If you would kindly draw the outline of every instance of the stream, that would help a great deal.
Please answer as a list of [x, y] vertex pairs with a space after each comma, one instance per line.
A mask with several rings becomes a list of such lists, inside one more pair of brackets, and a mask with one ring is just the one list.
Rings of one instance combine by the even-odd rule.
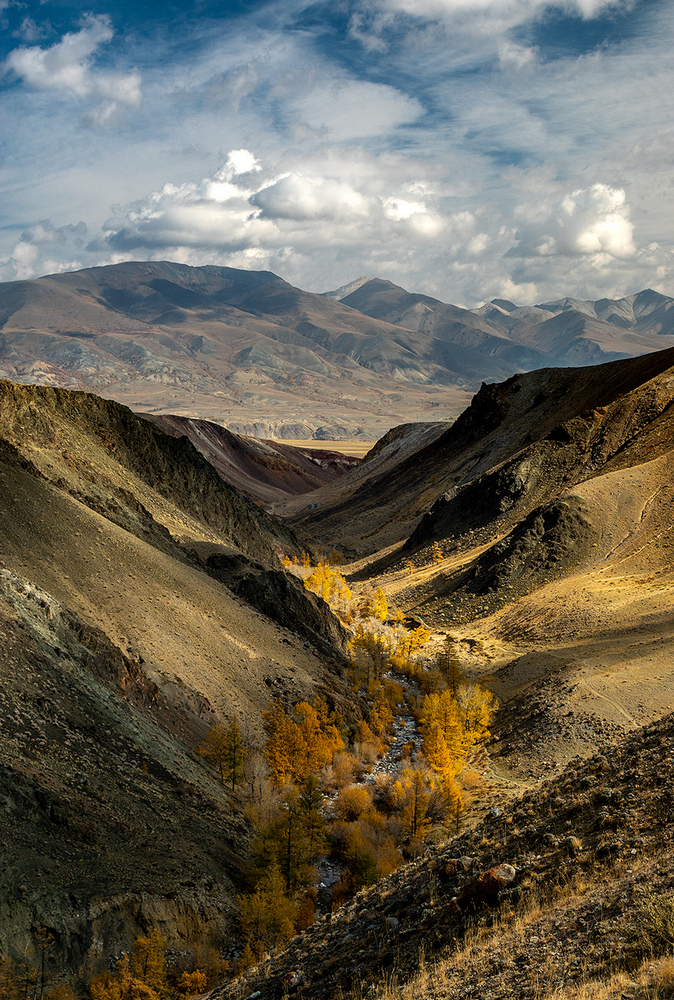
[[[413, 746], [413, 754], [421, 749], [423, 738], [406, 701], [402, 714], [394, 716], [393, 733], [389, 746], [385, 754], [377, 760], [359, 782], [353, 782], [357, 786], [363, 787], [374, 784], [377, 778], [382, 775], [393, 776], [408, 762], [409, 756], [402, 758], [403, 748], [411, 742]], [[334, 862], [326, 855], [322, 855], [316, 863], [317, 879], [315, 886], [317, 893], [317, 916], [330, 913], [332, 888], [340, 878], [346, 866], [340, 862]], [[418, 694], [418, 687], [407, 678], [387, 672], [383, 675], [383, 679], [397, 682], [408, 694]], [[324, 796], [324, 815], [328, 815], [338, 794]]]

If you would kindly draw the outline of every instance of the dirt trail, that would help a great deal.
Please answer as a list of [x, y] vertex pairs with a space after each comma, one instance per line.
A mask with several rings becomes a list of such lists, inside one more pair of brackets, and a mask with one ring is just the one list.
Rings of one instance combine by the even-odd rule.
[[[619, 703], [597, 690], [589, 681], [586, 676], [580, 680], [579, 685], [587, 689], [597, 698], [612, 706], [627, 722], [631, 728], [640, 728], [640, 725], [629, 712], [624, 709]], [[586, 666], [585, 670], [589, 672], [591, 668]]]

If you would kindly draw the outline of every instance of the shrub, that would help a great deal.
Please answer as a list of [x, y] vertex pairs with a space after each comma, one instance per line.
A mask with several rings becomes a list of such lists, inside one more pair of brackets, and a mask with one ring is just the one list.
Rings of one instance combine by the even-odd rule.
[[337, 816], [341, 819], [348, 821], [352, 821], [357, 819], [372, 805], [372, 794], [368, 788], [361, 786], [352, 785], [342, 789], [335, 803], [335, 811]]
[[655, 957], [674, 952], [674, 900], [665, 894], [649, 892], [642, 898], [630, 923], [628, 937], [635, 955], [639, 957], [651, 956]]

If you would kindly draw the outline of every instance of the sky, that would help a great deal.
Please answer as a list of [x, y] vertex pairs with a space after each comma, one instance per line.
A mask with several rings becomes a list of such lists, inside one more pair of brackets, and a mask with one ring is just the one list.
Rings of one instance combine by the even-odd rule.
[[307, 291], [329, 291], [366, 274], [470, 308], [499, 296], [526, 305], [568, 296], [586, 299], [624, 296], [649, 287], [674, 296], [674, 4], [669, 0], [188, 0], [109, 0], [0, 0], [0, 280], [8, 281], [129, 260], [165, 260], [270, 270]]

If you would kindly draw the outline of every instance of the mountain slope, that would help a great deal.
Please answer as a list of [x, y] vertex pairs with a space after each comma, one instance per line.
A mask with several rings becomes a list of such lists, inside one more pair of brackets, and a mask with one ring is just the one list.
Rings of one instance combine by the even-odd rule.
[[487, 358], [498, 358], [520, 371], [553, 365], [596, 364], [674, 346], [674, 320], [671, 311], [674, 300], [649, 290], [618, 300], [585, 301], [568, 298], [531, 307], [517, 307], [514, 303], [500, 299], [474, 310], [464, 310], [428, 296], [413, 294], [389, 282], [371, 278], [339, 300], [377, 319], [426, 333], [458, 346], [469, 347]]
[[[324, 542], [338, 544], [342, 536], [366, 553], [410, 537], [408, 550], [441, 537], [458, 537], [477, 530], [483, 536], [503, 530], [571, 482], [578, 482], [616, 453], [634, 434], [639, 433], [671, 402], [671, 368], [674, 363], [674, 349], [641, 357], [590, 368], [548, 369], [514, 376], [503, 384], [484, 386], [455, 423], [434, 441], [381, 475], [373, 475], [342, 501], [321, 503], [321, 490], [312, 493], [311, 502], [319, 508], [296, 516], [295, 522]], [[415, 532], [415, 527], [425, 510], [429, 514]]]
[[305, 494], [322, 485], [338, 480], [345, 473], [359, 464], [359, 459], [326, 450], [297, 448], [283, 443], [237, 436], [218, 424], [176, 416], [146, 416], [166, 433], [176, 437], [186, 436], [224, 480], [250, 499], [269, 503], [286, 499], [290, 496]]
[[300, 553], [302, 545], [289, 529], [229, 488], [186, 439], [174, 439], [119, 405], [84, 393], [1, 383], [0, 388], [0, 767], [1, 834], [9, 858], [0, 877], [0, 946], [16, 955], [31, 942], [34, 928], [44, 924], [54, 936], [54, 955], [73, 969], [97, 968], [152, 926], [160, 926], [170, 948], [182, 953], [195, 940], [219, 945], [229, 932], [247, 830], [236, 805], [196, 751], [212, 723], [237, 716], [244, 731], [258, 741], [263, 713], [272, 697], [313, 699], [319, 692], [338, 704], [344, 696], [340, 674], [344, 633], [325, 605], [279, 569], [277, 551]]
[[578, 753], [585, 755], [609, 735], [647, 722], [669, 710], [674, 692], [674, 528], [674, 351], [670, 350], [591, 368], [545, 370], [516, 376], [501, 385], [484, 386], [456, 423], [398, 462], [368, 473], [368, 460], [357, 470], [361, 478], [349, 497], [324, 488], [311, 494], [312, 509], [296, 514], [296, 522], [325, 545], [346, 545], [362, 559], [351, 566], [351, 582], [382, 586], [391, 605], [436, 633], [453, 635], [470, 676], [483, 677], [516, 719], [498, 773], [524, 781], [547, 772]]
[[671, 943], [655, 919], [647, 924], [647, 904], [660, 900], [659, 916], [670, 915], [674, 860], [668, 827], [673, 817], [671, 788], [665, 777], [671, 768], [674, 745], [674, 721], [671, 717], [627, 737], [604, 755], [574, 762], [555, 780], [525, 791], [510, 807], [493, 809], [481, 824], [439, 848], [429, 846], [423, 857], [357, 895], [346, 907], [293, 940], [284, 952], [269, 957], [239, 979], [208, 994], [209, 1000], [221, 1000], [250, 995], [269, 1000], [291, 990], [306, 998], [358, 997], [449, 1000], [471, 997], [499, 997], [505, 1000], [547, 1000], [556, 997], [646, 997], [656, 995], [653, 959], [670, 953]]
[[[16, 381], [41, 382], [73, 388], [90, 387], [144, 410], [174, 411], [227, 423], [231, 430], [263, 436], [308, 437], [321, 428], [324, 437], [378, 436], [410, 410], [430, 404], [428, 387], [445, 391], [445, 404], [454, 407], [467, 380], [481, 376], [481, 368], [467, 351], [468, 374], [446, 367], [453, 360], [463, 365], [463, 356], [448, 358], [441, 342], [373, 319], [328, 298], [297, 290], [272, 274], [214, 267], [196, 268], [164, 262], [122, 264], [0, 285], [0, 373]], [[503, 376], [503, 367], [494, 367], [494, 375]], [[401, 382], [410, 389], [403, 397]]]

